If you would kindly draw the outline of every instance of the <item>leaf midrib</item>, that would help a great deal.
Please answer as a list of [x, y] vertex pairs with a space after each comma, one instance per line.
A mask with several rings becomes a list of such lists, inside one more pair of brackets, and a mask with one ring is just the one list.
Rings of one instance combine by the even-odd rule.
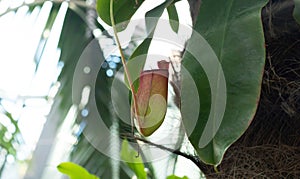
[[[229, 14], [230, 15], [232, 11], [233, 1], [235, 0], [231, 0], [231, 2], [229, 6], [228, 13], [226, 15], [226, 20], [224, 24], [223, 31], [222, 31], [223, 33], [221, 42], [220, 51], [218, 56], [219, 56], [220, 67], [222, 67], [222, 62], [224, 53], [223, 52], [225, 41], [226, 36], [228, 29]], [[217, 89], [219, 88], [220, 80], [220, 69], [218, 69], [217, 72]], [[215, 154], [216, 154], [215, 148], [216, 144], [216, 140], [214, 136], [213, 138], [212, 144], [213, 146], [213, 150]], [[213, 120], [213, 131], [215, 131], [215, 120]], [[217, 158], [216, 160], [216, 155], [214, 155], [213, 154], [213, 159], [216, 164]], [[213, 113], [213, 119], [216, 119], [216, 113]], [[219, 99], [218, 98], [218, 94], [217, 92], [215, 100]], [[215, 106], [217, 106], [217, 103], [215, 103]], [[215, 136], [217, 133], [216, 131], [216, 133]], [[225, 110], [226, 112], [226, 109]]]

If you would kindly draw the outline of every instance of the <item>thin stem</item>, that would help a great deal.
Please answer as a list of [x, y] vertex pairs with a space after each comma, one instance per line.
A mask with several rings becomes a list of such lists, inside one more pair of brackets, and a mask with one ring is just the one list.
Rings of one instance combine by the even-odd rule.
[[[156, 144], [143, 138], [137, 137], [138, 136], [133, 136], [134, 139], [140, 141], [141, 141], [152, 146], [154, 146], [162, 150], [163, 150], [167, 151], [176, 155], [178, 155], [190, 160], [191, 161], [202, 171], [206, 171], [206, 164], [205, 164], [196, 156], [187, 154], [187, 153], [182, 152], [178, 149], [176, 150], [166, 147], [162, 145]], [[124, 137], [132, 137], [132, 136], [124, 134]]]
[[[134, 94], [136, 94], [134, 89], [133, 82], [130, 76], [128, 69], [122, 49], [119, 39], [118, 35], [117, 34], [117, 29], [116, 29], [114, 17], [113, 12], [113, 0], [110, 0], [110, 17], [114, 33], [114, 35], [116, 39], [117, 44], [121, 57], [122, 65], [123, 63], [125, 73], [129, 84], [133, 99], [134, 111], [135, 116], [138, 121], [138, 110], [136, 95]], [[133, 118], [131, 119], [132, 127], [132, 133], [134, 132], [133, 125]]]

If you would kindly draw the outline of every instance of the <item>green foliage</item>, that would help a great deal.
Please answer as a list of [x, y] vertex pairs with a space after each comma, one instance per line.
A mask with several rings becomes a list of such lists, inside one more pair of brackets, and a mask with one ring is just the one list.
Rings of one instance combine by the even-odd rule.
[[185, 176], [181, 177], [179, 177], [175, 175], [171, 175], [166, 178], [167, 179], [189, 179], [189, 178]]
[[[78, 78], [75, 82], [80, 87], [76, 88], [73, 88], [74, 83], [73, 79], [77, 73], [75, 71], [77, 63], [78, 64], [80, 57], [86, 49], [90, 50], [94, 50], [93, 48], [89, 48], [86, 46], [91, 44], [91, 36], [85, 35], [88, 27], [84, 20], [78, 15], [76, 11], [69, 9], [66, 15], [62, 31], [60, 38], [59, 47], [61, 50], [61, 55], [60, 60], [65, 64], [60, 74], [59, 79], [61, 86], [58, 97], [62, 99], [60, 103], [58, 112], [63, 120], [64, 119], [72, 103], [79, 104], [81, 99], [81, 93], [84, 86], [90, 83], [91, 79], [86, 74], [87, 79]], [[112, 171], [111, 170], [109, 157], [97, 151], [83, 135], [79, 135], [78, 138], [78, 142], [74, 147], [70, 157], [70, 160], [80, 165], [102, 178], [107, 178], [107, 176], [111, 176]], [[101, 97], [98, 93], [94, 95], [98, 103], [102, 104], [101, 110], [101, 114], [106, 121], [107, 122], [111, 117], [108, 111], [108, 106], [106, 105], [109, 100], [107, 96], [102, 93], [109, 94], [107, 80], [103, 74], [101, 80], [97, 83], [102, 83], [103, 88], [101, 88]], [[92, 52], [93, 54], [98, 56], [97, 60], [105, 61], [99, 48]], [[76, 121], [79, 122], [82, 120], [80, 114]], [[99, 73], [100, 74], [106, 73], [102, 69]], [[71, 39], [69, 34], [73, 34]], [[87, 82], [82, 84], [81, 81]], [[97, 69], [95, 66], [93, 69]]]
[[121, 155], [121, 159], [126, 162], [127, 166], [136, 174], [137, 178], [142, 179], [147, 179], [147, 173], [145, 172], [145, 168], [143, 162], [143, 161], [140, 155], [138, 157], [138, 152], [132, 148], [129, 144], [127, 140], [123, 140], [122, 144]]
[[[60, 74], [58, 79], [61, 84], [61, 88], [59, 92], [58, 91], [59, 95], [62, 99], [60, 103], [60, 110], [58, 111], [62, 120], [66, 116], [69, 108], [72, 104], [72, 94], [69, 92], [72, 91], [72, 80], [75, 70], [76, 65], [86, 45], [90, 43], [91, 38], [83, 35], [86, 31], [87, 26], [81, 18], [73, 10], [69, 10], [66, 15], [61, 34], [58, 47], [62, 50], [61, 51], [60, 61], [64, 63], [64, 66]], [[70, 34], [77, 34], [71, 37], [70, 39]], [[79, 99], [79, 94], [78, 97]]]
[[[139, 85], [139, 81], [138, 79], [141, 72], [143, 70], [146, 59], [146, 56], [143, 54], [147, 54], [148, 51], [152, 40], [151, 38], [146, 38], [134, 51], [130, 57], [127, 64], [128, 69], [130, 73], [130, 75], [133, 81], [135, 91], [137, 91]], [[129, 90], [130, 88], [126, 75], [124, 75], [124, 78], [126, 86], [127, 86]]]
[[174, 0], [167, 0], [158, 6], [149, 11], [145, 14], [146, 22], [146, 26], [148, 34], [152, 34], [150, 33], [154, 32], [156, 26], [159, 19], [163, 13], [165, 9], [172, 5], [174, 5]]
[[70, 178], [71, 179], [99, 179], [98, 177], [94, 175], [89, 173], [86, 169], [74, 163], [70, 162], [63, 162], [57, 166], [57, 168], [60, 172], [69, 176]]
[[293, 13], [293, 15], [295, 19], [298, 23], [299, 25], [300, 23], [300, 0], [294, 0], [295, 6]]
[[[16, 156], [17, 152], [17, 150], [15, 147], [14, 143], [18, 143], [20, 141], [17, 141], [17, 135], [21, 134], [16, 120], [12, 117], [11, 113], [4, 111], [3, 114], [9, 119], [11, 124], [13, 125], [15, 129], [13, 133], [10, 133], [6, 126], [0, 123], [0, 152], [3, 148], [7, 153], [8, 154], [12, 154], [10, 155]], [[5, 136], [8, 132], [11, 136], [8, 140], [6, 136]]]
[[[134, 14], [138, 8], [142, 3], [145, 0], [114, 0], [113, 11], [115, 22], [115, 24], [123, 23], [124, 22], [126, 24], [122, 24], [125, 26], [121, 29], [119, 29], [120, 31], [125, 29], [129, 21]], [[111, 26], [112, 25], [110, 17], [110, 0], [98, 0], [97, 3], [97, 11], [101, 19], [107, 24]]]
[[174, 32], [178, 33], [179, 27], [179, 21], [178, 14], [176, 8], [174, 4], [171, 4], [171, 5], [167, 7], [167, 10], [169, 17], [171, 28], [172, 28]]
[[[189, 138], [201, 159], [207, 164], [218, 165], [221, 161], [226, 149], [243, 134], [249, 125], [255, 113], [260, 93], [260, 88], [265, 57], [264, 40], [260, 14], [262, 7], [268, 2], [265, 0], [254, 1], [242, 0], [203, 0], [195, 27], [195, 30], [187, 47], [186, 51], [202, 54], [201, 60], [210, 62], [217, 57], [224, 73], [226, 84], [226, 107], [222, 122], [220, 126], [216, 126], [217, 121], [220, 116], [217, 106], [221, 103], [219, 94], [213, 96], [213, 92], [223, 90], [218, 88], [220, 88], [222, 80], [220, 76], [222, 70], [212, 66], [211, 70], [216, 70], [217, 77], [215, 81], [210, 81], [210, 77], [188, 52], [186, 53], [183, 60], [183, 65], [190, 73], [195, 81], [200, 99], [200, 114], [195, 129], [191, 134]], [[210, 111], [212, 111], [212, 115], [210, 119], [213, 127], [219, 127], [216, 134], [208, 144], [202, 147], [199, 143], [209, 119]], [[207, 41], [212, 48], [213, 52], [202, 43], [196, 40], [197, 33], [201, 34]], [[184, 123], [188, 123], [189, 119], [183, 117]], [[216, 84], [211, 88], [210, 83]]]

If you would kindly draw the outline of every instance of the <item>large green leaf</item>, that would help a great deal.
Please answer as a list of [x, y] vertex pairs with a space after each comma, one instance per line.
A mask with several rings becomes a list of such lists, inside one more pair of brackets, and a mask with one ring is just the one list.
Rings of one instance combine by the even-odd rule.
[[[115, 24], [118, 24], [124, 22], [128, 22], [134, 14], [138, 8], [142, 3], [144, 0], [114, 0], [113, 11], [114, 16]], [[111, 26], [110, 11], [110, 0], [98, 0], [97, 3], [97, 10], [98, 14], [103, 21], [107, 24]]]
[[[182, 74], [183, 78], [182, 91], [182, 111], [183, 121], [190, 140], [197, 152], [200, 158], [207, 164], [218, 165], [221, 161], [224, 154], [227, 148], [242, 135], [249, 125], [255, 113], [259, 99], [262, 76], [262, 72], [264, 67], [265, 54], [263, 32], [261, 21], [261, 8], [266, 4], [267, 0], [250, 1], [246, 0], [203, 0], [193, 34], [187, 46], [183, 61], [183, 70]], [[200, 110], [200, 114], [195, 122], [195, 128], [191, 130], [194, 113], [188, 111], [196, 106], [191, 103], [197, 99], [200, 99], [200, 104], [195, 111]], [[195, 83], [199, 97], [191, 96], [189, 87], [191, 77]], [[186, 99], [191, 100], [188, 104]]]
[[295, 19], [298, 23], [299, 25], [300, 23], [300, 0], [294, 0], [295, 6], [293, 13], [293, 15]]

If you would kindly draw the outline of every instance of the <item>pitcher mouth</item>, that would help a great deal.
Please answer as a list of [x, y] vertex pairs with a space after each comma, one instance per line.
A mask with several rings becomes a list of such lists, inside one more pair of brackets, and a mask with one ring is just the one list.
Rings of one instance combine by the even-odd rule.
[[146, 70], [141, 72], [140, 75], [141, 76], [143, 76], [149, 74], [156, 74], [167, 77], [169, 76], [169, 72], [168, 69], [155, 69], [151, 70]]

